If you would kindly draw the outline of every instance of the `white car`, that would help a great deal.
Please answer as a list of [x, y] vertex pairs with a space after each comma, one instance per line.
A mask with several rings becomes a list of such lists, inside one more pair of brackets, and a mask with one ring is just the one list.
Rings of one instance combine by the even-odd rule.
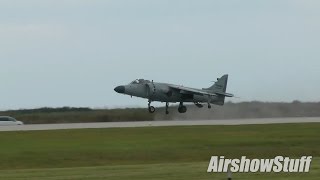
[[0, 126], [2, 125], [6, 126], [4, 125], [23, 125], [24, 123], [20, 121], [18, 121], [15, 119], [11, 117], [7, 116], [0, 116]]

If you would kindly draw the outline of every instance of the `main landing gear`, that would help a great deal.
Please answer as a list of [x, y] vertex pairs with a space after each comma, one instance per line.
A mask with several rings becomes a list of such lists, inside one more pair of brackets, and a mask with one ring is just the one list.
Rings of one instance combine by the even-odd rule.
[[183, 105], [183, 102], [180, 102], [178, 109], [178, 112], [181, 113], [185, 113], [187, 111], [187, 107]]

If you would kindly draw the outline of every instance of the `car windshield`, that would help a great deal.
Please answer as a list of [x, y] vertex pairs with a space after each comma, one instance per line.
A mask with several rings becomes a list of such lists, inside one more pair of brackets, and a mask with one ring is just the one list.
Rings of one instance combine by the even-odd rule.
[[147, 83], [151, 82], [148, 80], [141, 79], [137, 79], [133, 81], [132, 80], [131, 84], [139, 84]]
[[0, 121], [11, 121], [15, 122], [16, 120], [14, 118], [8, 117], [0, 117]]
[[0, 121], [8, 121], [8, 118], [2, 117], [0, 117]]
[[16, 122], [17, 120], [13, 118], [10, 118], [10, 121]]

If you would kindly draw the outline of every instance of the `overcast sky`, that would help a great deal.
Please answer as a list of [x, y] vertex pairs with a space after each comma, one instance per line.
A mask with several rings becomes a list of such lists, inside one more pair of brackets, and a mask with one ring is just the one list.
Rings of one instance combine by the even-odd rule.
[[230, 74], [227, 92], [236, 94], [241, 99], [228, 99], [234, 101], [249, 101], [253, 100], [290, 102], [294, 100], [307, 101], [320, 101], [320, 1], [296, 0], [271, 0], [259, 1], [255, 0], [221, 1], [204, 0], [198, 1], [160, 0], [156, 1], [144, 0], [51, 0], [0, 0], [0, 109], [9, 109], [68, 106], [103, 107], [122, 107], [147, 106], [147, 100], [120, 95], [112, 91], [115, 86], [128, 83], [138, 77], [163, 82], [175, 83], [193, 87], [209, 87], [214, 79], [224, 74]]

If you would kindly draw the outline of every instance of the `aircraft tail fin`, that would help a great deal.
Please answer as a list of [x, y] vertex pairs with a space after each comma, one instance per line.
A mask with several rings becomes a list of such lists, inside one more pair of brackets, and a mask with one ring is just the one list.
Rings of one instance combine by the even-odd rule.
[[226, 93], [228, 79], [228, 75], [226, 75], [228, 74], [224, 75], [220, 78], [217, 78], [217, 80], [211, 87], [207, 88], [207, 90], [211, 90], [210, 91], [215, 93], [222, 94]]
[[228, 75], [226, 74], [219, 78], [217, 78], [217, 80], [212, 86], [208, 88], [204, 88], [204, 90], [206, 90], [210, 92], [214, 93], [218, 95], [218, 98], [216, 104], [221, 105], [223, 105], [225, 100], [225, 97], [233, 97], [233, 94], [227, 93], [226, 92], [228, 80]]

